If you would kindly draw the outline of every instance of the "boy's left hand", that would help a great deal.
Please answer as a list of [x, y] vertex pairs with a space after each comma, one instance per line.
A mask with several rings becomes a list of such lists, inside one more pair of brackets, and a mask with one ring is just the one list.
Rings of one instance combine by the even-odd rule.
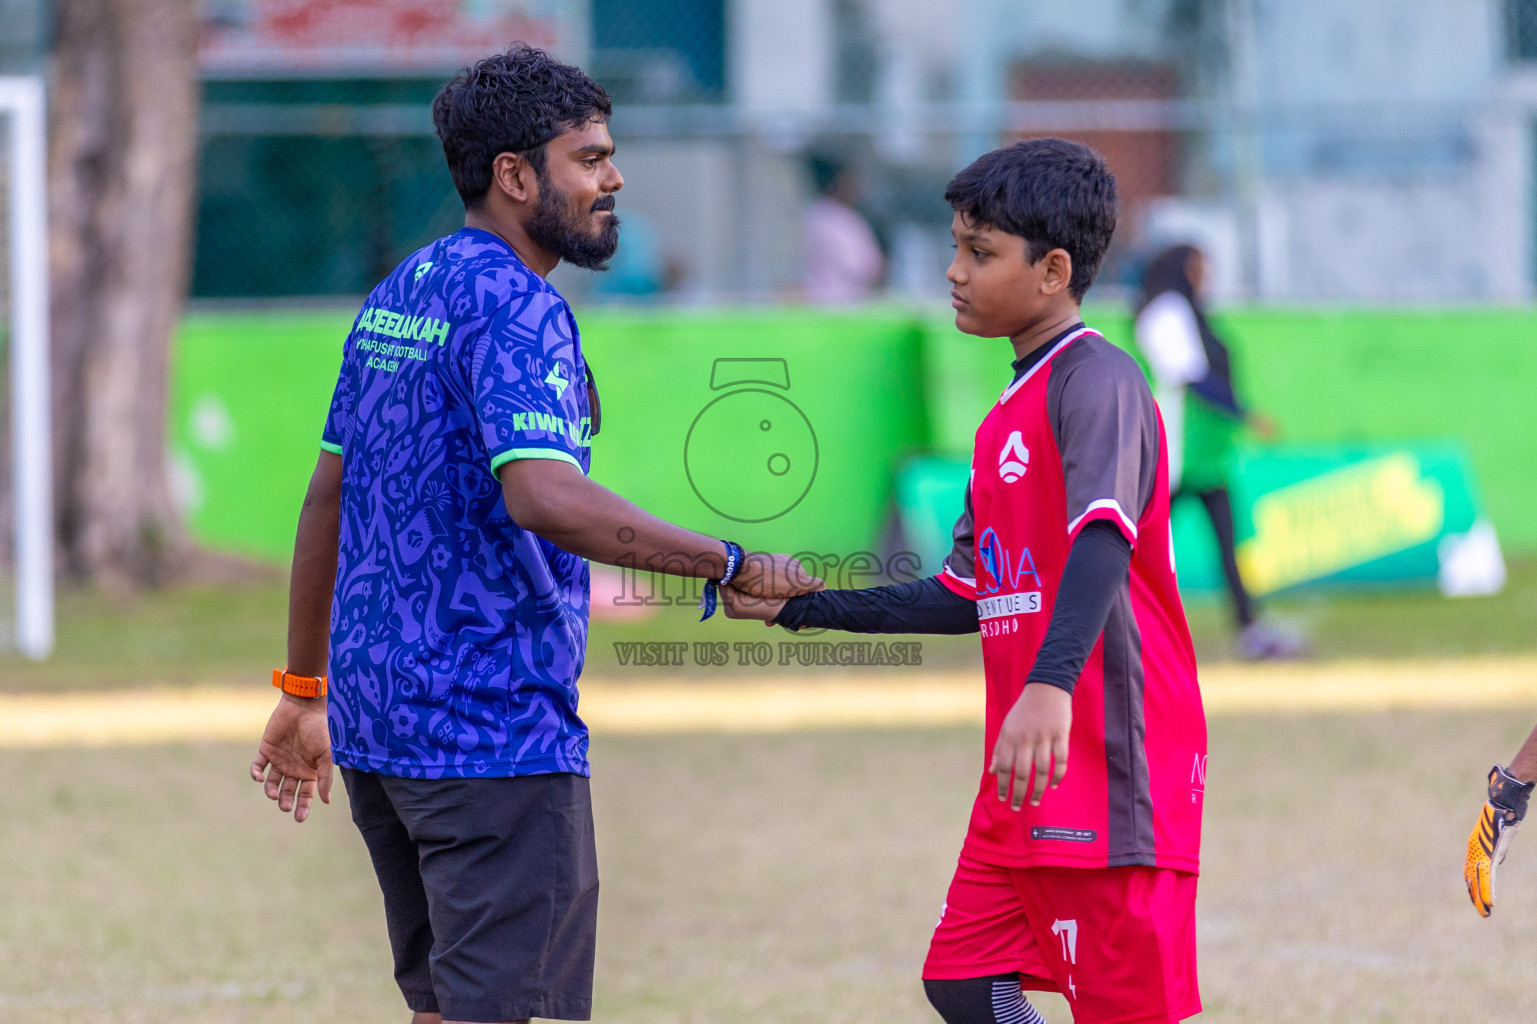
[[1072, 718], [1072, 695], [1061, 688], [1043, 683], [1027, 683], [1018, 699], [1005, 717], [993, 751], [989, 771], [997, 776], [999, 801], [1010, 801], [1012, 811], [1020, 810], [1029, 791], [1031, 806], [1039, 806], [1048, 783], [1056, 789], [1067, 771], [1069, 737]]

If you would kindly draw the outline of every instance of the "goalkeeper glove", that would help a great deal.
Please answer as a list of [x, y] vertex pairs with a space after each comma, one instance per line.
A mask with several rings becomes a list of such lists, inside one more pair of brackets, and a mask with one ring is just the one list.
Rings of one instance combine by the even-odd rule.
[[1500, 766], [1495, 764], [1488, 777], [1488, 800], [1484, 805], [1478, 821], [1469, 837], [1465, 865], [1465, 879], [1470, 899], [1481, 917], [1489, 917], [1493, 909], [1496, 867], [1504, 860], [1510, 842], [1525, 814], [1534, 783], [1522, 783]]

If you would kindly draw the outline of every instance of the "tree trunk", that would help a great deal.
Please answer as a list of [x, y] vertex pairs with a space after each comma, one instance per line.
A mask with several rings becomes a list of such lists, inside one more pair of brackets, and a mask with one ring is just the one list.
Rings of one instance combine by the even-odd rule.
[[196, 73], [196, 0], [57, 0], [49, 162], [54, 396], [54, 454], [61, 568], [73, 576], [119, 586], [159, 582], [179, 567], [189, 547], [172, 491], [167, 454], [167, 404], [170, 349], [188, 279], [198, 92]]

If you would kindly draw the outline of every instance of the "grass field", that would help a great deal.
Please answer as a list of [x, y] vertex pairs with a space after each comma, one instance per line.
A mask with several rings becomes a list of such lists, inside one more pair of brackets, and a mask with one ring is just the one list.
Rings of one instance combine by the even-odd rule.
[[[786, 1021], [934, 1024], [916, 978], [965, 824], [981, 756], [979, 730], [967, 727], [594, 736], [594, 787], [604, 885], [595, 1019], [626, 1024], [739, 1024]], [[389, 973], [378, 891], [341, 797], [301, 827], [275, 813], [244, 775], [252, 748], [246, 743], [0, 751], [0, 1008], [0, 1022], [405, 1022]], [[1497, 916], [1483, 922], [1468, 907], [1458, 871], [1489, 763], [1510, 753], [1537, 716], [1537, 705], [1480, 712], [1400, 710], [1342, 714], [1213, 714], [1200, 923], [1203, 986], [1209, 1022], [1531, 1021], [1537, 1015], [1537, 837], [1521, 836], [1502, 872]], [[0, 689], [14, 693], [213, 683], [265, 686], [262, 674], [281, 653], [282, 591], [271, 586], [229, 591], [173, 591], [120, 606], [102, 595], [67, 594], [61, 610], [61, 655], [47, 667], [0, 660]], [[1470, 656], [1532, 652], [1537, 608], [1537, 563], [1514, 565], [1511, 587], [1498, 599], [1448, 602], [1427, 593], [1291, 600], [1275, 610], [1313, 629], [1321, 657], [1466, 658], [1462, 686], [1487, 664]], [[647, 623], [595, 629], [593, 673], [622, 684], [609, 644], [615, 640], [696, 637], [681, 609]], [[1196, 607], [1191, 617], [1206, 662], [1217, 663], [1225, 642], [1219, 609]], [[925, 663], [962, 669], [974, 655], [962, 644], [925, 646]], [[778, 637], [752, 625], [710, 623], [713, 639]], [[1249, 678], [1239, 666], [1219, 666], [1225, 687]], [[1053, 1024], [1068, 1020], [1063, 1002], [1042, 1001]]]
[[[972, 728], [595, 740], [595, 791], [604, 881], [596, 1019], [633, 1024], [815, 1021], [828, 1023], [930, 1022], [916, 977], [963, 829], [981, 741]], [[390, 978], [378, 893], [341, 801], [300, 827], [274, 813], [243, 775], [244, 745], [1, 753], [0, 856], [6, 879], [0, 926], [0, 1021], [159, 1022], [404, 1021]], [[1481, 922], [1466, 904], [1458, 873], [1461, 845], [1476, 809], [1481, 772], [1525, 730], [1527, 715], [1398, 713], [1343, 716], [1213, 718], [1200, 929], [1206, 1020], [1232, 1022], [1530, 1021], [1537, 1012], [1537, 971], [1526, 952], [1537, 947], [1537, 843], [1518, 844], [1504, 870], [1497, 916]], [[1045, 1002], [1053, 1024], [1068, 1019], [1055, 997]]]

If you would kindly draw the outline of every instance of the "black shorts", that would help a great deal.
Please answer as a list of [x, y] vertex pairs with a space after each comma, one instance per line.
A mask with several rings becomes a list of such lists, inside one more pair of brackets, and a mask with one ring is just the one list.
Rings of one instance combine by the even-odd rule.
[[474, 1022], [503, 1022], [534, 1018], [590, 1020], [596, 926], [598, 880], [588, 778], [567, 773], [511, 778], [424, 781], [345, 769], [341, 771], [350, 799], [352, 817], [366, 841], [383, 895], [397, 982], [411, 1011], [441, 1013], [445, 1019]]

